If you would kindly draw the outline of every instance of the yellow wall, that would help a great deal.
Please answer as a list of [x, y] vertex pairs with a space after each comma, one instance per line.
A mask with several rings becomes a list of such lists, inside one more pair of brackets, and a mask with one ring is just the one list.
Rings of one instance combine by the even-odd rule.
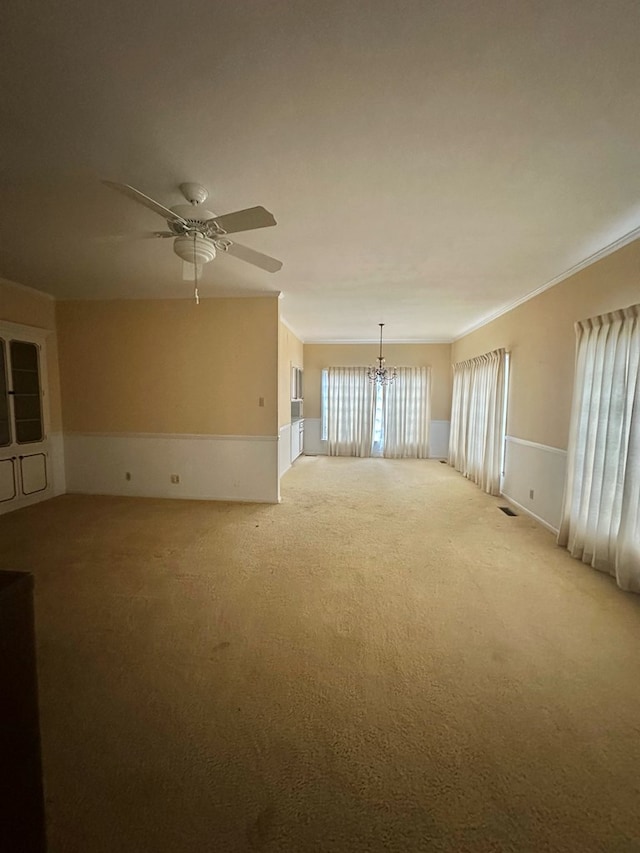
[[575, 321], [640, 302], [640, 241], [635, 241], [521, 305], [453, 344], [453, 361], [457, 362], [503, 346], [511, 351], [511, 373], [507, 433], [512, 436], [563, 449], [567, 446], [574, 368], [575, 341], [574, 326]]
[[57, 344], [55, 332], [56, 325], [55, 314], [55, 303], [50, 297], [34, 290], [17, 285], [4, 279], [0, 279], [0, 319], [14, 323], [42, 328], [53, 331], [46, 339], [46, 354], [48, 373], [45, 389], [49, 394], [50, 429], [55, 432], [60, 431], [62, 426]]
[[[451, 346], [447, 344], [384, 344], [384, 354], [387, 366], [430, 366], [432, 383], [431, 415], [434, 420], [449, 420], [451, 411], [452, 376], [451, 365]], [[305, 371], [304, 376], [304, 417], [320, 418], [320, 390], [322, 369], [333, 366], [359, 366], [375, 364], [379, 346], [371, 344], [304, 344]]]
[[[57, 302], [57, 315], [64, 424], [65, 430], [81, 432], [116, 432], [239, 435], [277, 435], [277, 414], [278, 298], [203, 299], [199, 306], [192, 300], [130, 300]], [[264, 407], [259, 406], [259, 397], [264, 397]]]
[[279, 427], [291, 422], [291, 366], [303, 368], [303, 344], [289, 328], [280, 321], [279, 326], [278, 384], [279, 402], [278, 409]]

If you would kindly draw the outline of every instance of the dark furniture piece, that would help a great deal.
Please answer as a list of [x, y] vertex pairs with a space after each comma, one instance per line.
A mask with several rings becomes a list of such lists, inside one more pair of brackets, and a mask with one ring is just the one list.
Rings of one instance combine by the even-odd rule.
[[33, 598], [33, 580], [31, 575], [23, 572], [0, 571], [0, 852], [6, 853], [44, 853], [46, 846], [44, 806], [40, 746]]

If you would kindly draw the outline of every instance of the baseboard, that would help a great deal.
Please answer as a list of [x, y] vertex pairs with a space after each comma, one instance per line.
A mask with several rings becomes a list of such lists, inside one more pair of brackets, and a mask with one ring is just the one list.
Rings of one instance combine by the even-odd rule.
[[539, 516], [534, 513], [530, 510], [519, 503], [503, 491], [502, 493], [502, 497], [519, 510], [530, 517], [551, 532], [556, 535], [559, 533], [558, 529]]
[[194, 494], [183, 493], [177, 494], [171, 494], [167, 493], [162, 495], [136, 494], [128, 491], [126, 495], [121, 491], [93, 491], [68, 489], [66, 494], [71, 495], [88, 495], [112, 497], [121, 497], [125, 496], [134, 497], [157, 497], [163, 499], [197, 501], [213, 501], [254, 504], [259, 503], [269, 504], [281, 502], [280, 497], [276, 500], [269, 500], [258, 498], [252, 498], [242, 499], [231, 494], [227, 495], [219, 493], [209, 495], [200, 493]]

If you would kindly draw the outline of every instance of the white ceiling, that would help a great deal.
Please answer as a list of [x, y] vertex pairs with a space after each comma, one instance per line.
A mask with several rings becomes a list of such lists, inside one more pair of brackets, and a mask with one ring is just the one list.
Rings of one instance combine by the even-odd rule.
[[282, 315], [305, 340], [375, 340], [380, 321], [389, 340], [448, 340], [556, 277], [640, 225], [640, 4], [635, 0], [482, 0], [419, 0], [393, 3], [376, 0], [255, 0], [172, 2], [165, 0], [59, 0], [51, 4], [5, 0], [0, 16], [0, 275], [64, 298], [175, 297], [191, 295], [170, 242], [139, 237], [165, 225], [158, 216], [99, 184], [102, 178], [131, 184], [169, 206], [182, 201], [176, 186], [186, 180], [202, 182], [212, 193], [207, 205], [219, 214], [261, 203], [276, 215], [278, 227], [238, 235], [241, 242], [284, 260], [284, 269], [274, 276], [226, 256], [205, 267], [201, 296], [283, 291]]

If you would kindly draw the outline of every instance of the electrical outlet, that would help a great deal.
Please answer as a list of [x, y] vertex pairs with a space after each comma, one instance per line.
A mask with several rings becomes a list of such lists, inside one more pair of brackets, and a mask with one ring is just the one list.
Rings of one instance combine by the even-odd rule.
[[530, 489], [529, 493], [529, 497], [532, 501], [534, 498], [534, 490], [532, 489]]
[[125, 472], [125, 479], [126, 481], [130, 481], [131, 479], [131, 473], [129, 472]]
[[259, 397], [259, 407], [264, 407], [265, 403], [264, 397]]
[[170, 479], [171, 483], [174, 484], [179, 484], [180, 480], [180, 476], [177, 474], [171, 474]]

